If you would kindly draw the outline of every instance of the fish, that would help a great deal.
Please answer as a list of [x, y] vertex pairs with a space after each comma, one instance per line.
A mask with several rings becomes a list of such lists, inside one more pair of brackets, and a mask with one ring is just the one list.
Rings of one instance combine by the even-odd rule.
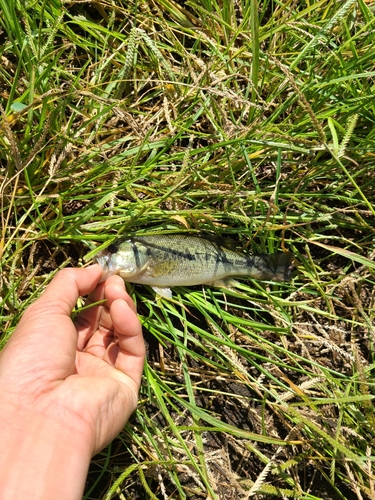
[[124, 281], [151, 286], [155, 292], [164, 297], [171, 298], [172, 294], [171, 288], [175, 286], [191, 286], [204, 284], [218, 286], [231, 286], [232, 277], [248, 277], [260, 280], [285, 281], [290, 280], [293, 257], [292, 252], [281, 252], [273, 254], [263, 254], [255, 255], [231, 249], [228, 245], [209, 236], [205, 236], [182, 234], [156, 234], [152, 235], [124, 237], [114, 241], [104, 250], [98, 253], [95, 258], [102, 270], [101, 281], [105, 281], [110, 275], [120, 275]]

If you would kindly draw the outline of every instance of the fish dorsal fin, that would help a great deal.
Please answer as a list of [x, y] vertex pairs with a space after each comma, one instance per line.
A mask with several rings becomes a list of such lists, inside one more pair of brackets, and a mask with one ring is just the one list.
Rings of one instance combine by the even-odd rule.
[[238, 252], [238, 247], [240, 246], [238, 242], [230, 238], [226, 238], [218, 235], [210, 234], [205, 234], [203, 233], [198, 235], [200, 237], [207, 240], [217, 244], [220, 247], [225, 248], [231, 250], [237, 250]]
[[[139, 243], [144, 244], [143, 237], [158, 236], [162, 237], [163, 236], [171, 237], [176, 236], [180, 236], [200, 238], [204, 240], [207, 240], [218, 245], [219, 247], [224, 248], [231, 250], [238, 250], [241, 245], [236, 241], [230, 238], [223, 237], [219, 235], [202, 233], [182, 233], [178, 232], [172, 233], [156, 233], [141, 235], [133, 235], [127, 238], [130, 241]], [[147, 242], [147, 245], [152, 245], [151, 242]]]

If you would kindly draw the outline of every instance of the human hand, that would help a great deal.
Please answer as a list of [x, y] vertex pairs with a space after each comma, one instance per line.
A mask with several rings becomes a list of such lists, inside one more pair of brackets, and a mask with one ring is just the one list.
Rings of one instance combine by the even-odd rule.
[[[136, 315], [134, 303], [126, 292], [122, 279], [115, 275], [97, 286], [101, 272], [98, 265], [84, 269], [68, 268], [58, 272], [39, 299], [27, 309], [14, 333], [0, 355], [0, 401], [3, 429], [9, 429], [8, 442], [14, 446], [13, 438], [23, 424], [32, 433], [38, 429], [40, 439], [55, 443], [57, 439], [65, 451], [69, 440], [87, 460], [112, 440], [118, 433], [136, 407], [145, 354], [145, 350], [140, 323]], [[79, 296], [89, 294], [86, 305], [105, 299], [106, 303], [81, 311], [73, 322], [70, 316]]]

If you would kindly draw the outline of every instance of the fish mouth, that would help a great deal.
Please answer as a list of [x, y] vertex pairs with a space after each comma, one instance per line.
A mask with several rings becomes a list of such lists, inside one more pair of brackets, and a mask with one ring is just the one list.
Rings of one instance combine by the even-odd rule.
[[95, 260], [99, 265], [102, 270], [102, 273], [100, 278], [99, 283], [103, 282], [109, 277], [115, 273], [111, 268], [111, 260], [110, 255], [104, 252], [100, 252], [95, 256]]

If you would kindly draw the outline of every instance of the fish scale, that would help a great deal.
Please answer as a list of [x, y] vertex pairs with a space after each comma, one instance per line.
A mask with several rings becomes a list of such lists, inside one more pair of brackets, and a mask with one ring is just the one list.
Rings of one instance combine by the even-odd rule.
[[169, 288], [175, 286], [189, 286], [201, 284], [223, 285], [228, 278], [234, 276], [246, 276], [258, 279], [284, 281], [290, 279], [290, 267], [293, 257], [289, 252], [259, 255], [253, 255], [231, 250], [218, 242], [203, 237], [180, 234], [170, 234], [168, 235], [159, 235], [137, 236], [118, 240], [113, 243], [105, 250], [97, 255], [96, 260], [102, 268], [102, 281], [112, 274], [118, 274], [126, 281], [150, 285], [163, 295], [168, 296], [172, 295]]
[[249, 268], [252, 264], [250, 257], [222, 247], [218, 244], [204, 238], [179, 235], [162, 235], [158, 236], [148, 236], [132, 239], [140, 244], [146, 245], [149, 250], [149, 265], [147, 269], [137, 282], [149, 284], [149, 280], [154, 280], [155, 285], [160, 286], [192, 285], [214, 281], [224, 278], [229, 275], [248, 275]]
[[[142, 281], [151, 277], [160, 277], [159, 285], [170, 285], [172, 279], [174, 284], [196, 284], [197, 280], [203, 282], [207, 279], [212, 280], [213, 275], [216, 279], [225, 277], [229, 273], [233, 274], [234, 267], [241, 274], [246, 273], [249, 265], [249, 259], [245, 256], [240, 259], [234, 252], [227, 250], [228, 255], [221, 249], [215, 246], [210, 242], [200, 241], [202, 248], [198, 247], [194, 253], [188, 251], [182, 252], [178, 246], [174, 247], [173, 243], [177, 246], [179, 242], [173, 240], [169, 249], [165, 248], [163, 244], [153, 246], [153, 253], [150, 258], [150, 263], [148, 269], [143, 276]], [[197, 245], [193, 239], [193, 244]]]

